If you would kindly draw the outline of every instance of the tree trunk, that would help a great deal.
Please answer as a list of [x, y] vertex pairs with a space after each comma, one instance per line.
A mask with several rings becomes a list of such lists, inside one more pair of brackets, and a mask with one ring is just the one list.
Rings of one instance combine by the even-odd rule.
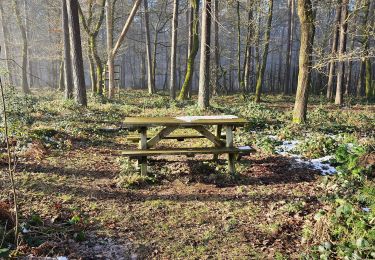
[[215, 30], [214, 37], [214, 62], [215, 66], [214, 73], [214, 85], [212, 90], [214, 95], [218, 94], [217, 90], [219, 83], [219, 72], [220, 64], [219, 35], [219, 0], [215, 0], [214, 5], [215, 3], [214, 9], [215, 7], [214, 14], [214, 32]]
[[258, 77], [256, 85], [256, 87], [255, 102], [259, 103], [262, 90], [262, 85], [264, 77], [265, 69], [266, 69], [268, 53], [270, 41], [270, 35], [272, 22], [273, 12], [273, 0], [269, 0], [269, 9], [267, 25], [265, 35], [265, 44], [262, 57], [262, 61], [259, 73], [258, 72]]
[[29, 88], [28, 81], [28, 75], [27, 77], [28, 69], [28, 43], [27, 39], [26, 30], [21, 18], [20, 10], [18, 5], [17, 0], [13, 0], [13, 9], [15, 13], [18, 26], [21, 32], [22, 40], [23, 44], [22, 45], [22, 89], [25, 95], [26, 94], [30, 94], [31, 92]]
[[87, 101], [85, 81], [84, 71], [84, 67], [82, 53], [81, 37], [80, 30], [78, 8], [78, 0], [67, 0], [67, 6], [69, 21], [69, 27], [71, 48], [72, 66], [74, 87], [75, 93], [75, 99], [77, 103], [83, 106], [87, 106]]
[[335, 102], [336, 105], [342, 105], [343, 101], [344, 80], [345, 76], [345, 62], [343, 59], [343, 57], [346, 51], [347, 28], [348, 7], [349, 1], [350, 0], [343, 0], [342, 6], [340, 27], [339, 46], [338, 52], [339, 58], [338, 68], [337, 79], [336, 95]]
[[115, 91], [114, 67], [113, 43], [113, 13], [111, 0], [107, 0], [106, 7], [106, 20], [107, 42], [107, 58], [108, 84], [108, 98], [111, 99], [114, 97]]
[[248, 28], [247, 33], [245, 58], [244, 62], [244, 66], [243, 79], [242, 79], [244, 87], [246, 93], [249, 91], [250, 87], [249, 81], [250, 77], [251, 67], [251, 59], [252, 51], [251, 40], [253, 32], [253, 28], [252, 21], [253, 20], [252, 1], [248, 0], [248, 9], [249, 7], [248, 14], [248, 25], [247, 23]]
[[339, 33], [340, 24], [342, 11], [341, 4], [342, 0], [338, 0], [337, 3], [336, 14], [334, 28], [334, 36], [332, 44], [332, 52], [331, 50], [332, 59], [329, 64], [329, 73], [328, 77], [327, 94], [327, 99], [332, 100], [333, 98], [333, 88], [335, 69], [335, 62], [334, 60], [338, 49]]
[[70, 39], [69, 24], [68, 17], [66, 0], [62, 0], [62, 22], [63, 34], [64, 56], [64, 75], [65, 95], [65, 99], [69, 99], [73, 98], [73, 82], [72, 69], [71, 52]]
[[240, 3], [238, 0], [236, 4], [237, 23], [237, 81], [238, 85], [241, 90], [244, 97], [245, 97], [245, 92], [244, 85], [241, 79], [241, 22], [240, 7]]
[[315, 19], [312, 5], [311, 0], [298, 0], [298, 15], [300, 20], [301, 26], [301, 42], [299, 58], [299, 69], [298, 82], [295, 105], [294, 107], [293, 122], [296, 123], [302, 123], [306, 121], [307, 108], [308, 98], [308, 94], [311, 78], [312, 53], [313, 49], [314, 33], [315, 35], [314, 21]]
[[154, 78], [153, 71], [152, 62], [152, 58], [150, 34], [149, 16], [148, 5], [148, 0], [144, 0], [144, 10], [145, 12], [144, 17], [145, 21], [146, 39], [146, 47], [147, 67], [147, 74], [148, 90], [150, 94], [154, 93], [155, 88], [154, 83], [153, 76]]
[[178, 19], [178, 12], [179, 0], [174, 0], [173, 16], [172, 23], [172, 30], [171, 34], [172, 34], [171, 45], [171, 49], [170, 70], [170, 98], [174, 100], [176, 97], [176, 61], [177, 43], [177, 39]]
[[152, 59], [151, 57], [152, 66], [151, 64], [152, 71], [151, 76], [152, 74], [152, 82], [153, 90], [148, 93], [152, 94], [156, 92], [156, 64], [157, 48], [158, 38], [159, 34], [157, 30], [155, 32], [153, 44]]
[[288, 3], [289, 12], [288, 13], [288, 17], [287, 48], [286, 68], [285, 72], [284, 93], [286, 95], [290, 94], [292, 92], [291, 89], [292, 89], [291, 78], [292, 71], [291, 70], [292, 54], [293, 40], [294, 36], [293, 32], [294, 26], [294, 18], [293, 20], [294, 14], [294, 0], [289, 0]]
[[198, 52], [199, 46], [199, 39], [198, 35], [199, 25], [199, 0], [195, 0], [191, 2], [192, 8], [193, 17], [192, 22], [192, 32], [191, 30], [192, 36], [191, 34], [192, 40], [192, 47], [188, 57], [186, 73], [185, 79], [178, 98], [180, 100], [186, 100], [193, 76], [194, 68], [195, 58]]
[[63, 58], [60, 62], [59, 75], [59, 85], [58, 89], [59, 91], [63, 91], [64, 89], [64, 63]]
[[211, 49], [210, 51], [211, 33], [211, 0], [204, 0], [203, 3], [202, 17], [201, 38], [201, 45], [200, 64], [199, 87], [198, 104], [199, 108], [204, 109], [209, 108], [210, 88], [210, 55]]
[[0, 2], [0, 11], [2, 28], [4, 40], [5, 50], [6, 65], [7, 67], [9, 84], [12, 85], [14, 84], [13, 75], [13, 67], [11, 61], [10, 35], [9, 30], [7, 26], [7, 22], [6, 20], [4, 11], [3, 6], [3, 2]]

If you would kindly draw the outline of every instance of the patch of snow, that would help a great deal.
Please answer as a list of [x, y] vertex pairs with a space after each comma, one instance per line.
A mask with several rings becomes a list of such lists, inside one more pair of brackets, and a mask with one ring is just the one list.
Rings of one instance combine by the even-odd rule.
[[184, 121], [189, 123], [198, 120], [210, 120], [233, 119], [238, 119], [238, 117], [233, 115], [223, 115], [219, 116], [187, 116], [175, 117], [176, 119]]
[[30, 232], [30, 230], [24, 227], [22, 229], [22, 233], [24, 233], [25, 234]]
[[238, 147], [239, 150], [249, 150], [253, 149], [249, 146], [241, 146], [243, 147]]
[[291, 140], [293, 141], [283, 141], [283, 144], [277, 147], [276, 148], [275, 152], [278, 154], [283, 155], [283, 156], [290, 155], [290, 152], [293, 151], [300, 142], [296, 140]]
[[68, 258], [64, 256], [61, 256], [57, 257], [57, 260], [68, 260]]
[[[309, 159], [304, 159], [300, 156], [302, 155], [294, 154], [292, 152], [297, 146], [300, 142], [297, 140], [292, 140], [290, 141], [283, 141], [282, 145], [276, 147], [275, 152], [280, 155], [284, 156], [288, 156], [294, 158], [296, 162], [305, 166], [311, 169], [317, 170], [321, 172], [322, 175], [332, 175], [337, 173], [337, 171], [335, 167], [331, 166], [329, 162], [333, 157], [334, 156], [326, 156], [321, 158], [308, 160]], [[274, 138], [274, 136], [269, 136], [270, 138]]]

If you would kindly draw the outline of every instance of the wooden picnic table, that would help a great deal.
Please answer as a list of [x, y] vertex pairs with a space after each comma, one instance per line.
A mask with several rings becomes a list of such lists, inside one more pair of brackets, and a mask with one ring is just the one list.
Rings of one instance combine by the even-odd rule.
[[[235, 155], [248, 153], [252, 151], [252, 147], [234, 147], [233, 140], [233, 132], [236, 127], [242, 127], [248, 122], [244, 119], [229, 115], [222, 116], [192, 116], [170, 117], [127, 117], [124, 122], [124, 127], [130, 130], [138, 131], [139, 135], [139, 150], [128, 150], [123, 152], [123, 155], [137, 159], [141, 170], [141, 174], [147, 174], [147, 156], [168, 155], [184, 155], [207, 154], [214, 154], [216, 158], [220, 154], [228, 154], [228, 169], [231, 174], [235, 173]], [[162, 139], [171, 139], [184, 140], [190, 138], [205, 138], [212, 142], [215, 147], [182, 148], [160, 149], [153, 149]], [[181, 128], [186, 128], [195, 130], [200, 134], [199, 136], [185, 135], [177, 135], [171, 136], [172, 132]], [[151, 137], [147, 136], [148, 130], [156, 127], [162, 127], [162, 129]], [[216, 126], [216, 134], [212, 133], [208, 128], [212, 126]], [[224, 136], [221, 134], [223, 129], [226, 131]]]

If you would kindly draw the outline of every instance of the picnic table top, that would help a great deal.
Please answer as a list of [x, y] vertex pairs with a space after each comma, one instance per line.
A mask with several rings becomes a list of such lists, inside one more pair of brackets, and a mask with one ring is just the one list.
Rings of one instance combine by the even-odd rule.
[[238, 118], [237, 116], [229, 115], [221, 115], [219, 116], [191, 116], [169, 117], [129, 117], [124, 120], [125, 126], [130, 127], [140, 127], [163, 126], [185, 126], [208, 125], [224, 125], [243, 126], [248, 122], [242, 118]]

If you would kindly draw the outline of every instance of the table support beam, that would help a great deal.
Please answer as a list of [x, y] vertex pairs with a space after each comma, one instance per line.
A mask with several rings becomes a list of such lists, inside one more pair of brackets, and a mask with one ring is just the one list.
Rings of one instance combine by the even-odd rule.
[[200, 126], [193, 126], [191, 127], [200, 133], [204, 136], [209, 140], [215, 144], [215, 146], [220, 147], [222, 147], [226, 144], [219, 138], [221, 137], [217, 137], [205, 128], [206, 127]]
[[[139, 130], [140, 136], [139, 149], [143, 150], [147, 150], [147, 128], [142, 128]], [[147, 157], [141, 157], [138, 162], [140, 168], [141, 174], [142, 175], [147, 175]]]
[[[226, 126], [226, 147], [231, 148], [233, 147], [233, 126]], [[228, 153], [228, 170], [230, 174], [235, 174], [236, 170], [235, 169], [235, 154]]]
[[168, 136], [179, 127], [175, 126], [170, 126], [172, 127], [167, 127], [163, 129], [157, 134], [153, 137], [147, 142], [147, 148], [151, 148], [153, 147], [164, 138]]
[[[217, 125], [216, 128], [216, 137], [220, 139], [221, 139], [222, 125]], [[213, 160], [217, 161], [219, 157], [216, 153], [213, 158]]]

